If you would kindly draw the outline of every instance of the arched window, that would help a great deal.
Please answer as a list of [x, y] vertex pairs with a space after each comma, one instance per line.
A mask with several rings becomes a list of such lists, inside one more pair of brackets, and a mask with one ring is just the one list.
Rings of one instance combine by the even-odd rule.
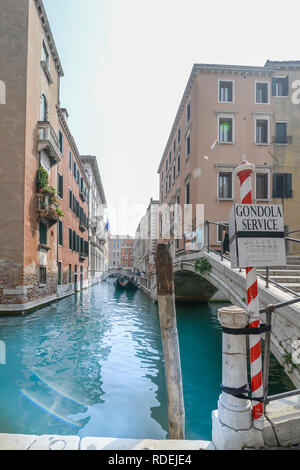
[[48, 119], [48, 111], [47, 100], [44, 94], [42, 94], [41, 97], [41, 106], [40, 115], [41, 121], [47, 121]]

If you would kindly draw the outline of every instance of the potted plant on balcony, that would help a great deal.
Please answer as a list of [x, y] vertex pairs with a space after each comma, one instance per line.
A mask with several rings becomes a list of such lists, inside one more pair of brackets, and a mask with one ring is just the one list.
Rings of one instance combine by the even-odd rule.
[[56, 212], [57, 216], [62, 218], [63, 216], [64, 218], [64, 215], [61, 209], [60, 208], [56, 208]]
[[49, 180], [48, 177], [48, 173], [46, 169], [42, 167], [39, 167], [37, 174], [37, 190], [39, 193], [43, 192], [48, 185]]

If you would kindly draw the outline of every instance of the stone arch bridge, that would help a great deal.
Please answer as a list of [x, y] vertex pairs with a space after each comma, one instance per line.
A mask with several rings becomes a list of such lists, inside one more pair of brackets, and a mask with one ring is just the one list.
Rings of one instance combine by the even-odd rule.
[[[181, 255], [174, 259], [174, 277], [176, 301], [181, 302], [189, 301], [206, 302], [218, 299], [217, 292], [220, 299], [228, 301], [247, 310], [246, 270], [231, 269], [231, 262], [226, 259], [221, 260], [221, 256], [213, 251], [208, 252], [204, 251]], [[271, 351], [285, 370], [297, 388], [300, 388], [300, 367], [293, 367], [287, 360], [293, 353], [293, 343], [295, 339], [300, 339], [300, 302], [276, 310], [272, 315]], [[290, 300], [296, 297], [298, 293], [289, 292], [277, 283], [277, 285], [270, 283], [268, 287], [264, 278], [259, 276], [258, 281], [260, 308], [264, 307], [270, 304], [276, 304]], [[206, 258], [211, 266], [211, 271], [200, 276], [195, 269], [195, 261], [201, 257]], [[291, 268], [287, 267], [289, 273], [293, 272]], [[264, 313], [261, 321], [265, 321]], [[282, 282], [287, 278], [283, 275]]]
[[124, 276], [131, 277], [132, 277], [134, 273], [132, 268], [123, 268], [119, 267], [121, 268], [111, 268], [104, 273], [102, 279], [104, 281], [111, 277], [115, 276], [126, 277]]

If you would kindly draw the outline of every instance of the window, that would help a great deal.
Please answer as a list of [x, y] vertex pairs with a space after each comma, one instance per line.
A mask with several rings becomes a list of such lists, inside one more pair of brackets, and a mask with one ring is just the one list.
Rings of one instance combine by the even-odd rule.
[[77, 171], [76, 181], [79, 186], [80, 183], [80, 174], [78, 168]]
[[44, 224], [40, 222], [39, 225], [39, 239], [40, 245], [48, 246], [47, 245], [47, 226]]
[[264, 82], [257, 82], [256, 85], [256, 104], [268, 104], [269, 102], [269, 84]]
[[168, 169], [168, 160], [166, 158], [166, 172]]
[[59, 130], [59, 141], [60, 149], [60, 153], [63, 154], [63, 135], [60, 129]]
[[218, 199], [232, 199], [233, 195], [232, 194], [232, 172], [220, 172], [218, 178]]
[[272, 80], [272, 95], [276, 97], [279, 97], [288, 96], [289, 92], [289, 80], [288, 76], [284, 77], [273, 77]]
[[287, 142], [287, 123], [285, 122], [277, 122], [275, 125], [276, 134], [275, 137], [275, 143], [280, 144], [286, 144]]
[[169, 153], [169, 164], [171, 164], [172, 157], [171, 150]]
[[292, 174], [279, 174], [275, 173], [273, 176], [273, 198], [292, 198]]
[[177, 172], [179, 175], [180, 171], [180, 165], [181, 163], [180, 158], [180, 154], [178, 154], [177, 159]]
[[168, 184], [166, 179], [165, 188], [165, 196], [167, 196], [168, 192]]
[[229, 117], [228, 118], [224, 117], [219, 117], [219, 142], [222, 143], [233, 143], [233, 118]]
[[42, 49], [42, 59], [46, 64], [49, 69], [49, 55], [45, 42], [43, 42]]
[[259, 200], [267, 200], [269, 199], [268, 180], [268, 173], [257, 173], [256, 176], [256, 199]]
[[58, 276], [57, 283], [60, 287], [62, 284], [62, 263], [60, 262], [57, 263], [58, 267]]
[[62, 200], [63, 196], [63, 176], [58, 173], [58, 195]]
[[191, 152], [191, 139], [190, 132], [189, 132], [186, 137], [186, 157], [189, 157]]
[[48, 119], [48, 109], [47, 100], [44, 94], [42, 94], [41, 97], [40, 118], [40, 120], [43, 121], [47, 121]]
[[63, 224], [60, 220], [58, 223], [58, 244], [61, 246], [63, 246]]
[[179, 127], [177, 135], [178, 145], [180, 143], [181, 137], [181, 131]]
[[73, 250], [73, 233], [71, 228], [69, 228], [69, 249], [72, 250]]
[[72, 283], [72, 266], [70, 263], [69, 268], [69, 276], [68, 277], [69, 283]]
[[72, 172], [72, 154], [70, 150], [69, 153], [69, 168]]
[[190, 120], [191, 114], [191, 108], [190, 101], [187, 106], [186, 116], [187, 120], [187, 124]]
[[175, 181], [176, 177], [176, 166], [174, 162], [173, 169], [173, 183]]
[[47, 268], [43, 266], [40, 266], [39, 271], [40, 278], [39, 281], [40, 285], [46, 285], [47, 283]]
[[72, 211], [73, 209], [73, 194], [71, 190], [69, 190], [69, 207]]
[[73, 176], [76, 180], [77, 174], [77, 166], [75, 160], [73, 163]]
[[169, 183], [169, 191], [171, 187], [171, 170], [168, 177]]
[[233, 102], [233, 81], [219, 81], [219, 102]]
[[190, 204], [190, 183], [189, 181], [186, 185], [186, 204]]
[[72, 243], [73, 251], [76, 252], [77, 252], [77, 240], [76, 233], [77, 232], [73, 231], [73, 245]]
[[257, 119], [256, 122], [256, 143], [259, 144], [269, 144], [268, 129], [269, 124], [267, 119]]

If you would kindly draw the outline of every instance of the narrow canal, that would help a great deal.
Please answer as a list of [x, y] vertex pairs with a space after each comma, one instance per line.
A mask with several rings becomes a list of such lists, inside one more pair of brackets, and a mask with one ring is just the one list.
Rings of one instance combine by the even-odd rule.
[[[134, 293], [116, 292], [112, 283], [108, 282], [96, 286], [82, 293], [40, 309], [25, 317], [0, 317], [0, 339], [6, 343], [6, 365], [0, 365], [0, 433], [48, 434], [163, 439], [167, 437], [167, 403], [159, 322], [157, 307], [140, 291]], [[205, 304], [178, 305], [177, 310], [179, 335], [182, 363], [184, 394], [186, 410], [186, 437], [190, 439], [211, 439], [211, 411], [216, 408], [221, 380], [221, 331], [217, 319], [217, 310], [221, 304]], [[271, 392], [276, 393], [294, 388], [273, 357], [271, 364]]]

